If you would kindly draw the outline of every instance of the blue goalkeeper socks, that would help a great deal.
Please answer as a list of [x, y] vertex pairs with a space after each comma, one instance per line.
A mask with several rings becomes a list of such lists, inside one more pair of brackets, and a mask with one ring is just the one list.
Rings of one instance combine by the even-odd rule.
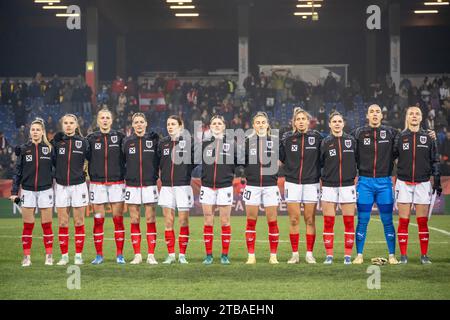
[[372, 207], [372, 204], [358, 204], [358, 221], [356, 231], [356, 247], [358, 255], [363, 253], [366, 237], [367, 231], [367, 227], [370, 220], [371, 211]]
[[395, 254], [396, 240], [395, 229], [393, 223], [393, 204], [377, 204], [378, 207], [380, 212], [380, 217], [384, 227], [384, 231], [387, 244], [388, 248], [389, 254]]

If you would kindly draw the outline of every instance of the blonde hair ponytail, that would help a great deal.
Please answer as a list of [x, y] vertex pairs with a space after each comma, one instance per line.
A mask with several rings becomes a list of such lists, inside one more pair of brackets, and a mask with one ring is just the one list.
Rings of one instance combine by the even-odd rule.
[[44, 120], [42, 118], [38, 118], [38, 116], [36, 119], [32, 121], [31, 126], [35, 124], [39, 124], [41, 127], [43, 132], [42, 141], [48, 146], [50, 151], [52, 150], [52, 146], [48, 140], [47, 137], [46, 129]]

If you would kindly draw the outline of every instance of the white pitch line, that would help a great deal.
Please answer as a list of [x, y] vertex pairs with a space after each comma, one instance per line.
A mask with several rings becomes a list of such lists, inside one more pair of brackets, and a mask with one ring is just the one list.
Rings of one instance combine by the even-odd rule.
[[[448, 236], [450, 236], [450, 232], [445, 230], [439, 229], [434, 227], [428, 226], [429, 229], [432, 230], [439, 232]], [[375, 218], [373, 218], [375, 221], [382, 222], [381, 219]], [[418, 225], [414, 223], [408, 223], [413, 226], [418, 227]], [[398, 222], [393, 222], [396, 224], [398, 224]]]

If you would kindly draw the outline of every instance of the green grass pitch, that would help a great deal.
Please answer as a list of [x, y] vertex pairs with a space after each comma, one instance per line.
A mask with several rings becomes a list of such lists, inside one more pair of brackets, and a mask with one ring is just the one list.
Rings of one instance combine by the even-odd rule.
[[[22, 224], [20, 219], [0, 219], [0, 299], [215, 299], [219, 300], [234, 299], [392, 299], [450, 299], [450, 216], [433, 216], [430, 222], [430, 245], [429, 256], [434, 264], [425, 266], [420, 265], [417, 226], [410, 224], [409, 265], [381, 266], [381, 289], [367, 289], [369, 261], [370, 257], [388, 256], [381, 222], [377, 216], [372, 216], [365, 252], [365, 263], [361, 265], [343, 265], [343, 224], [341, 215], [336, 220], [335, 235], [335, 263], [330, 266], [323, 265], [324, 249], [321, 235], [322, 227], [322, 216], [317, 217], [317, 236], [314, 255], [319, 263], [308, 266], [303, 259], [305, 249], [304, 224], [301, 224], [300, 245], [301, 263], [297, 265], [285, 264], [290, 255], [287, 216], [279, 217], [280, 237], [278, 260], [280, 265], [268, 265], [269, 248], [267, 240], [268, 227], [264, 216], [260, 216], [257, 225], [256, 265], [246, 266], [246, 250], [244, 234], [245, 217], [232, 217], [232, 239], [230, 251], [231, 266], [220, 265], [220, 228], [216, 220], [214, 247], [215, 264], [209, 266], [203, 266], [204, 248], [202, 237], [203, 223], [201, 217], [191, 217], [190, 222], [191, 235], [187, 255], [189, 265], [128, 265], [116, 265], [115, 260], [115, 244], [113, 240], [113, 226], [111, 217], [106, 218], [104, 251], [106, 260], [103, 265], [95, 266], [89, 264], [95, 254], [92, 236], [92, 217], [86, 218], [86, 242], [83, 256], [86, 263], [81, 268], [81, 290], [71, 290], [67, 289], [67, 267], [53, 266], [44, 266], [44, 252], [39, 217], [35, 226], [32, 253], [32, 267], [21, 268], [22, 251], [20, 239]], [[156, 253], [157, 261], [162, 262], [167, 252], [163, 237], [163, 220], [158, 216], [158, 239]], [[133, 256], [129, 233], [129, 219], [125, 218], [126, 230], [125, 258], [129, 263]], [[55, 240], [54, 257], [56, 261], [60, 258], [57, 236], [57, 222], [55, 218], [54, 225]], [[73, 264], [74, 242], [71, 236], [69, 249], [70, 259]], [[145, 237], [142, 237], [142, 251], [145, 262], [147, 246]], [[145, 223], [141, 220], [141, 231], [145, 232]], [[73, 237], [73, 220], [70, 230]]]

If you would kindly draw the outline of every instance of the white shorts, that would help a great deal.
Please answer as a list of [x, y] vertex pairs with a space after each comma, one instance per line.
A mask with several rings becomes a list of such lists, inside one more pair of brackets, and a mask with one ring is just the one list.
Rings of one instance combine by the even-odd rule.
[[322, 188], [321, 201], [325, 201], [330, 202], [342, 204], [343, 203], [356, 203], [356, 189], [354, 185], [353, 186], [339, 187], [327, 187], [323, 186]]
[[284, 196], [286, 202], [301, 203], [318, 203], [320, 196], [320, 183], [310, 184], [298, 184], [285, 181], [285, 191]]
[[90, 203], [95, 204], [115, 203], [119, 202], [123, 202], [125, 198], [125, 184], [119, 184], [105, 185], [101, 184], [91, 183], [89, 187], [89, 197]]
[[55, 204], [57, 208], [66, 207], [83, 207], [89, 205], [88, 196], [88, 189], [86, 183], [82, 183], [77, 185], [67, 186], [56, 184], [55, 189]]
[[419, 183], [415, 185], [409, 185], [402, 181], [397, 179], [395, 187], [395, 197], [397, 203], [409, 203], [429, 205], [431, 203], [432, 193], [432, 187], [430, 181]]
[[126, 204], [133, 204], [138, 205], [142, 204], [157, 203], [159, 198], [158, 189], [156, 185], [152, 186], [138, 187], [134, 187], [126, 186], [124, 198]]
[[216, 205], [225, 206], [232, 205], [233, 201], [233, 186], [223, 188], [219, 188], [215, 190], [208, 187], [202, 186], [200, 192], [200, 198], [199, 196], [200, 203], [207, 205]]
[[53, 187], [49, 189], [35, 192], [36, 191], [30, 191], [22, 189], [20, 199], [21, 199], [22, 207], [29, 208], [39, 208], [43, 209], [48, 208], [53, 208], [54, 204], [54, 194]]
[[249, 186], [247, 185], [244, 190], [243, 195], [243, 199], [246, 205], [253, 205], [258, 206], [262, 205], [265, 207], [278, 206], [280, 202], [280, 194], [278, 186], [259, 187], [255, 186]]
[[188, 186], [181, 186], [167, 187], [163, 186], [160, 191], [160, 197], [158, 203], [159, 206], [168, 208], [173, 209], [178, 208], [179, 211], [187, 211], [193, 207], [194, 201], [192, 186]]

